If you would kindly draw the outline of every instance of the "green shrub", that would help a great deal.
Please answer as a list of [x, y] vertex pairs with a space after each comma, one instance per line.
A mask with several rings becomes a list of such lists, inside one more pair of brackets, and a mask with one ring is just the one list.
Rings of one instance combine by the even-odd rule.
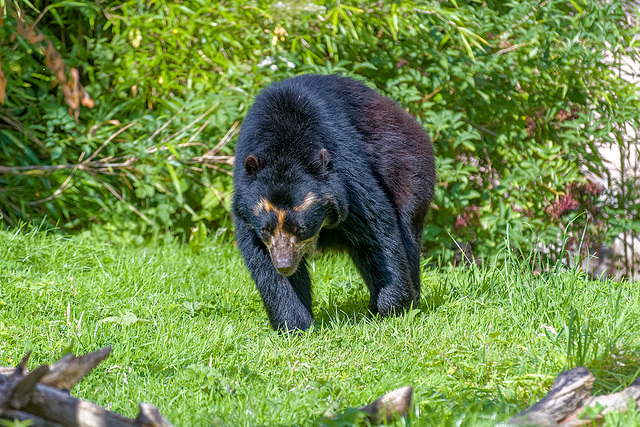
[[[149, 235], [198, 236], [227, 225], [231, 179], [228, 174], [236, 131], [254, 95], [271, 82], [300, 73], [341, 73], [360, 79], [396, 100], [422, 121], [432, 136], [438, 157], [439, 184], [425, 234], [427, 254], [452, 259], [455, 241], [469, 243], [479, 258], [501, 256], [507, 243], [526, 252], [540, 244], [556, 243], [563, 232], [579, 236], [586, 225], [594, 241], [610, 240], [623, 225], [640, 230], [634, 193], [614, 206], [584, 178], [586, 169], [600, 176], [607, 174], [595, 147], [599, 144], [620, 144], [625, 126], [638, 127], [639, 91], [615, 72], [620, 56], [638, 57], [637, 28], [624, 17], [623, 2], [559, 1], [476, 1], [314, 2], [304, 1], [218, 2], [94, 2], [84, 0], [47, 6], [40, 0], [22, 11], [25, 21], [34, 22], [61, 54], [69, 68], [77, 68], [95, 107], [81, 108], [78, 122], [69, 114], [66, 100], [46, 67], [41, 48], [17, 34], [18, 11], [10, 8], [0, 31], [0, 57], [7, 80], [6, 103], [0, 109], [1, 165], [28, 166], [31, 170], [0, 169], [0, 213], [10, 226], [21, 220], [55, 223], [68, 231], [98, 224], [113, 238], [140, 239]], [[219, 154], [204, 156], [222, 141]], [[51, 170], [48, 165], [79, 165], [63, 169]]]

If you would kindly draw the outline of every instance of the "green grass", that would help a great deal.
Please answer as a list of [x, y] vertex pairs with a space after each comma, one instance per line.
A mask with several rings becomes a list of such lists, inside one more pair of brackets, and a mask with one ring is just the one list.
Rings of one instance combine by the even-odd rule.
[[[627, 283], [588, 281], [580, 272], [558, 271], [534, 277], [528, 263], [513, 260], [502, 267], [444, 269], [423, 268], [423, 297], [420, 307], [400, 317], [380, 321], [366, 313], [368, 294], [350, 262], [341, 255], [326, 255], [311, 262], [315, 289], [316, 330], [297, 336], [281, 336], [270, 330], [260, 298], [234, 246], [212, 238], [193, 248], [161, 243], [143, 247], [109, 244], [82, 235], [69, 238], [34, 231], [0, 232], [0, 365], [16, 365], [28, 350], [34, 351], [29, 367], [55, 361], [71, 344], [76, 355], [112, 345], [112, 355], [74, 389], [73, 394], [134, 418], [140, 400], [156, 405], [176, 426], [203, 425], [311, 425], [323, 415], [368, 403], [383, 393], [404, 385], [415, 386], [415, 404], [411, 415], [397, 425], [492, 425], [509, 417], [545, 395], [558, 372], [584, 363], [597, 377], [595, 391], [605, 394], [626, 387], [640, 368], [640, 287]], [[638, 416], [625, 414], [616, 426], [638, 424]]]

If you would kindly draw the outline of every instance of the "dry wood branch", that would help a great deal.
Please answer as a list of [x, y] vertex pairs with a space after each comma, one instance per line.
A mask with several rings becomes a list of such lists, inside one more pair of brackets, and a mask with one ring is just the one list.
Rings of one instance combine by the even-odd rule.
[[23, 411], [11, 410], [6, 410], [0, 415], [0, 419], [4, 419], [1, 417], [6, 417], [6, 419], [24, 421], [28, 420], [31, 422], [30, 427], [65, 427], [58, 423], [50, 422], [42, 418], [36, 416], [32, 414], [29, 414]]
[[640, 401], [640, 386], [633, 385], [620, 392], [607, 395], [592, 397], [585, 402], [583, 407], [579, 408], [576, 412], [562, 421], [559, 425], [570, 427], [588, 425], [592, 425], [592, 419], [579, 419], [578, 416], [586, 407], [595, 407], [600, 405], [604, 408], [600, 414], [596, 417], [596, 421], [603, 419], [605, 414], [611, 412], [624, 412], [628, 410], [630, 402], [634, 401], [636, 406]]
[[[49, 196], [45, 198], [35, 201], [27, 201], [26, 203], [32, 206], [47, 202], [56, 198], [64, 191], [72, 187], [72, 178], [77, 170], [77, 168], [74, 168], [57, 190]], [[82, 162], [85, 154], [83, 151], [78, 159], [78, 163]]]
[[169, 136], [162, 139], [163, 143], [170, 141], [174, 139], [193, 126], [201, 120], [207, 116], [215, 109], [220, 105], [220, 102], [216, 103], [205, 112], [193, 121], [181, 129], [177, 132]]
[[[120, 156], [116, 159], [122, 159], [122, 162], [109, 162], [115, 159], [112, 155], [95, 161], [96, 156], [116, 137], [123, 132], [136, 124], [135, 121], [124, 126], [110, 136], [85, 160], [79, 159], [78, 163], [57, 165], [0, 166], [0, 174], [23, 175], [42, 175], [57, 171], [68, 169], [99, 173], [109, 173], [113, 169], [124, 169], [133, 167], [140, 159], [134, 156]], [[206, 163], [208, 167], [211, 163], [233, 165], [235, 157], [226, 155], [216, 155], [239, 131], [239, 122], [235, 122], [219, 143], [203, 155], [184, 160], [185, 163]], [[33, 204], [48, 201], [54, 198], [67, 188], [68, 182], [65, 181], [59, 190], [47, 198], [29, 203]], [[175, 134], [170, 139], [195, 124], [220, 104], [218, 103], [211, 107], [207, 112]], [[200, 146], [208, 150], [207, 145], [197, 142], [190, 142], [175, 145], [178, 149], [191, 146]], [[159, 151], [168, 150], [168, 147], [151, 146], [144, 151], [149, 154]], [[173, 116], [169, 121], [148, 139], [150, 140], [177, 116]], [[204, 127], [207, 122], [197, 131], [195, 137]], [[221, 170], [227, 173], [229, 171]]]
[[428, 10], [424, 9], [414, 8], [414, 12], [419, 13], [430, 15], [438, 16], [441, 19], [446, 22], [457, 30], [461, 31], [460, 27], [452, 21], [449, 19], [445, 17], [440, 13], [434, 10]]
[[501, 49], [494, 53], [497, 55], [500, 55], [506, 53], [516, 50], [521, 47], [522, 47], [533, 44], [528, 42], [526, 43], [521, 43], [514, 45]]
[[95, 151], [91, 155], [88, 159], [84, 161], [84, 164], [87, 164], [91, 162], [100, 152], [104, 147], [118, 135], [136, 124], [136, 122], [132, 122], [121, 128], [113, 134], [109, 136], [99, 148]]
[[173, 116], [165, 123], [159, 128], [149, 137], [148, 141], [151, 141], [161, 132], [172, 122], [176, 119], [179, 114], [184, 110], [185, 106], [182, 106], [177, 113]]
[[49, 386], [70, 391], [79, 382], [99, 364], [108, 357], [111, 351], [111, 347], [105, 347], [95, 352], [80, 356], [76, 356], [71, 353], [49, 366], [49, 371], [40, 381], [40, 383]]
[[8, 402], [9, 406], [19, 408], [27, 404], [28, 404], [37, 384], [41, 379], [44, 376], [49, 372], [49, 367], [46, 365], [41, 365], [35, 370], [20, 378], [20, 380], [15, 382], [15, 386], [11, 390], [10, 396]]
[[67, 426], [86, 427], [110, 426], [115, 427], [172, 427], [154, 406], [142, 403], [139, 407], [139, 413], [136, 419], [131, 419], [104, 409], [92, 403], [72, 397], [66, 390], [70, 389], [109, 355], [111, 349], [107, 347], [80, 357], [68, 355], [50, 366], [43, 365], [27, 375], [26, 370], [27, 355], [17, 368], [0, 368], [0, 419], [30, 420], [34, 426], [55, 427]]
[[1, 60], [0, 62], [0, 104], [5, 104], [5, 97], [7, 81], [6, 77], [3, 72], [2, 69], [1, 64]]
[[484, 133], [485, 133], [494, 137], [497, 137], [498, 135], [497, 133], [490, 130], [486, 127], [475, 123], [463, 118], [462, 120], [477, 129]]
[[150, 225], [153, 225], [153, 222], [145, 215], [141, 212], [134, 206], [130, 203], [125, 200], [116, 190], [107, 183], [101, 180], [94, 174], [92, 174], [94, 178], [100, 183], [111, 193], [121, 202], [123, 203], [131, 210], [135, 213], [146, 222]]
[[213, 116], [210, 116], [198, 129], [189, 139], [185, 144], [191, 144], [210, 122], [213, 118]]
[[[579, 408], [590, 395], [590, 391], [596, 378], [584, 367], [579, 367], [561, 373], [554, 382], [547, 396], [530, 408], [520, 413], [515, 420], [519, 419], [529, 424], [552, 425], [565, 418]], [[514, 419], [509, 422], [513, 423]]]
[[368, 405], [358, 408], [367, 414], [370, 421], [376, 424], [378, 424], [386, 421], [388, 423], [398, 416], [406, 416], [411, 405], [413, 393], [413, 387], [406, 386], [387, 393]]
[[579, 416], [585, 408], [601, 405], [603, 409], [595, 418], [596, 424], [604, 419], [604, 414], [611, 412], [622, 412], [628, 410], [630, 402], [640, 403], [640, 382], [636, 379], [632, 385], [621, 392], [593, 397], [590, 393], [595, 380], [594, 376], [585, 367], [579, 367], [561, 373], [554, 382], [547, 396], [537, 403], [509, 420], [507, 425], [525, 425], [573, 427], [587, 425], [592, 425], [592, 419], [580, 419]]
[[203, 163], [203, 166], [207, 167], [226, 174], [230, 176], [234, 176], [232, 172], [218, 166], [214, 164], [209, 164]]
[[198, 156], [200, 157], [195, 157], [188, 162], [193, 163], [197, 163], [210, 164], [212, 163], [233, 165], [235, 161], [235, 156], [212, 156], [208, 157], [202, 156]]
[[204, 155], [206, 156], [211, 156], [215, 155], [226, 145], [230, 142], [233, 137], [239, 133], [240, 129], [239, 125], [239, 121], [236, 121], [216, 146], [213, 147], [209, 152]]

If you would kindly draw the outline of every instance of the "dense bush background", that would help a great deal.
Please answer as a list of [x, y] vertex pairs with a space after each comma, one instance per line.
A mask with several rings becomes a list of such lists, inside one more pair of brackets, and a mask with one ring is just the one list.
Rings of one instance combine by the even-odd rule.
[[[296, 1], [102, 1], [46, 1], [8, 3], [0, 29], [0, 101], [0, 198], [0, 218], [8, 227], [24, 221], [41, 222], [69, 231], [92, 230], [117, 241], [140, 242], [149, 235], [183, 239], [197, 245], [208, 232], [224, 232], [229, 225], [230, 175], [235, 135], [254, 96], [269, 83], [301, 73], [338, 73], [353, 76], [398, 101], [422, 122], [432, 135], [438, 158], [439, 185], [424, 239], [427, 252], [446, 261], [454, 258], [454, 241], [469, 244], [479, 258], [500, 257], [506, 244], [527, 252], [541, 245], [560, 254], [559, 237], [565, 231], [578, 240], [584, 232], [590, 243], [609, 241], [623, 230], [640, 231], [639, 188], [631, 183], [623, 197], [614, 198], [585, 177], [585, 172], [607, 176], [596, 146], [603, 144], [624, 144], [625, 126], [638, 129], [639, 91], [619, 74], [621, 57], [638, 58], [638, 26], [624, 14], [624, 2], [571, 0], [467, 1], [322, 2]], [[71, 94], [83, 92], [74, 82], [73, 69], [95, 105], [75, 107]], [[64, 63], [55, 61], [57, 51]]]

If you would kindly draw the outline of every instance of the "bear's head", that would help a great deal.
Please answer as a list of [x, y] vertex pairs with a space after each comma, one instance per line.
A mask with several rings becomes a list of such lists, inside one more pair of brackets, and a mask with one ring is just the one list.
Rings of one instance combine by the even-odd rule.
[[320, 231], [324, 227], [331, 228], [337, 225], [345, 215], [339, 206], [344, 204], [336, 200], [336, 195], [331, 191], [330, 178], [326, 175], [329, 171], [329, 155], [323, 148], [317, 155], [315, 167], [309, 168], [301, 167], [299, 161], [294, 165], [274, 164], [261, 156], [252, 154], [245, 158], [243, 164], [247, 180], [243, 192], [236, 205], [236, 212], [256, 233], [268, 250], [273, 264], [280, 275], [287, 277], [295, 273], [301, 260], [316, 249]]

